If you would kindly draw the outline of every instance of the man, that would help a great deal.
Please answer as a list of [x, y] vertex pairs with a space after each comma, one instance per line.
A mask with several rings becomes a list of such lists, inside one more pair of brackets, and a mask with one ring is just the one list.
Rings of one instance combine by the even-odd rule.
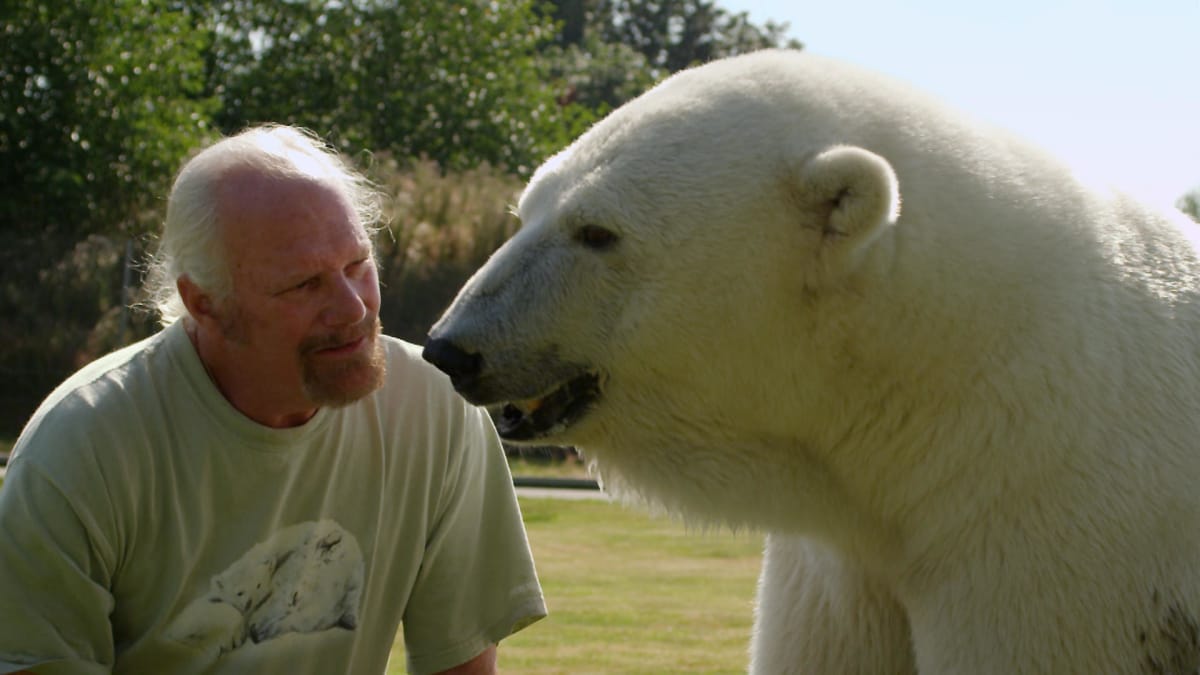
[[159, 280], [164, 331], [88, 365], [53, 392], [34, 415], [16, 444], [0, 496], [0, 672], [75, 673], [382, 673], [401, 622], [412, 672], [494, 673], [497, 641], [546, 614], [503, 453], [487, 415], [457, 399], [448, 382], [422, 361], [416, 348], [380, 334], [378, 280], [368, 224], [377, 216], [377, 200], [365, 181], [318, 140], [289, 127], [263, 127], [220, 141], [185, 164], [172, 190], [154, 278]]

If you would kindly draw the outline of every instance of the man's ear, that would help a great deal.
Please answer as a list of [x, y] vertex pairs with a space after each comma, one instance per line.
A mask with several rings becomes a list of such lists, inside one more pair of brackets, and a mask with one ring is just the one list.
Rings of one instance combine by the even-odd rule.
[[849, 146], [834, 146], [806, 159], [794, 174], [792, 192], [800, 211], [801, 225], [819, 235], [817, 255], [827, 273], [839, 271], [829, 268], [851, 263], [854, 254], [864, 249], [899, 218], [900, 196], [897, 178], [890, 164], [882, 157], [859, 147]]
[[192, 319], [198, 324], [203, 325], [210, 323], [220, 323], [216, 314], [216, 304], [211, 296], [192, 281], [187, 275], [179, 277], [176, 282], [177, 290], [184, 305]]

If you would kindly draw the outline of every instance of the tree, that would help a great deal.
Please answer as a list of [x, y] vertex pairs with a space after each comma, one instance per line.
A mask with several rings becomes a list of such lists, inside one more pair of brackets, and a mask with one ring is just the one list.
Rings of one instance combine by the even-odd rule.
[[11, 4], [0, 22], [0, 189], [0, 227], [6, 234], [63, 233], [73, 241], [82, 233], [101, 231], [138, 232], [141, 212], [162, 194], [178, 161], [204, 134], [214, 101], [203, 93], [204, 41], [194, 30], [195, 15], [185, 4], [173, 2], [58, 3], [24, 0]]
[[769, 21], [761, 27], [753, 24], [746, 13], [733, 14], [706, 0], [552, 0], [550, 13], [561, 28], [558, 43], [544, 50], [543, 55], [553, 79], [562, 82], [565, 89], [562, 99], [575, 102], [601, 114], [624, 103], [670, 73], [711, 60], [770, 47], [802, 48], [800, 43], [786, 37], [788, 25]]
[[549, 4], [552, 8], [551, 14], [553, 19], [559, 27], [558, 44], [563, 45], [577, 45], [582, 43], [584, 37], [587, 20], [587, 0], [555, 0]]
[[542, 54], [542, 61], [546, 66], [549, 79], [558, 83], [562, 90], [559, 98], [561, 102], [578, 104], [599, 117], [650, 88], [655, 83], [657, 70], [650, 67], [644, 55], [626, 44], [602, 42], [595, 33], [586, 35], [581, 43], [549, 47]]
[[0, 282], [0, 372], [7, 384], [0, 392], [0, 410], [23, 417], [29, 402], [12, 398], [40, 396], [81, 358], [114, 345], [97, 342], [96, 326], [120, 316], [123, 263], [128, 243], [153, 226], [155, 213], [181, 157], [208, 132], [207, 121], [215, 102], [204, 93], [205, 35], [195, 31], [197, 15], [183, 2], [60, 2], [17, 0], [6, 3], [0, 18], [0, 265], [4, 270]]
[[322, 0], [301, 0], [283, 3], [245, 0], [227, 4], [218, 50], [227, 60], [218, 69], [224, 106], [217, 120], [223, 129], [232, 130], [249, 123], [267, 120], [300, 124], [335, 138], [347, 150], [388, 151], [397, 157], [428, 156], [446, 168], [459, 168], [487, 162], [525, 173], [552, 150], [576, 134], [588, 118], [581, 109], [565, 110], [556, 104], [557, 90], [548, 82], [537, 52], [556, 35], [550, 19], [535, 12], [532, 0], [497, 3], [482, 0], [454, 3], [433, 3], [420, 0], [368, 0], [334, 5]]
[[1200, 187], [1198, 187], [1180, 197], [1176, 204], [1179, 209], [1196, 221], [1200, 223]]
[[732, 14], [708, 0], [594, 0], [593, 14], [589, 24], [602, 33], [604, 42], [626, 44], [642, 53], [652, 67], [669, 73], [712, 60], [768, 47], [785, 46], [800, 48], [800, 43], [785, 38], [787, 24], [767, 23], [761, 28], [750, 22], [747, 13]]

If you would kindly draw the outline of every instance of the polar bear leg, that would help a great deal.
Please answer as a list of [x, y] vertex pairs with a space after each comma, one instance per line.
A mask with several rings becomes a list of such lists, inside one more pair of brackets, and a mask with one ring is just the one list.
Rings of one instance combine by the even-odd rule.
[[772, 534], [767, 537], [765, 556], [759, 584], [754, 633], [751, 646], [751, 673], [813, 675], [832, 673], [851, 675], [916, 675], [916, 670], [907, 619], [901, 607], [884, 588], [838, 554], [815, 543], [799, 538]]

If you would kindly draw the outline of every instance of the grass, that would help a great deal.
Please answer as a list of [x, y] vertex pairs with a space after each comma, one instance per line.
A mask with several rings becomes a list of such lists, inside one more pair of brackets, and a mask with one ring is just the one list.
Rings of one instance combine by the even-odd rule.
[[[551, 616], [504, 641], [499, 651], [500, 671], [515, 673], [745, 673], [756, 579], [761, 559], [761, 536], [720, 532], [690, 532], [678, 523], [596, 499], [579, 501], [521, 497], [521, 507]], [[387, 675], [405, 673], [403, 644], [397, 640]]]
[[574, 457], [558, 460], [544, 460], [517, 456], [508, 458], [512, 476], [567, 478], [578, 479], [591, 478], [583, 461]]

